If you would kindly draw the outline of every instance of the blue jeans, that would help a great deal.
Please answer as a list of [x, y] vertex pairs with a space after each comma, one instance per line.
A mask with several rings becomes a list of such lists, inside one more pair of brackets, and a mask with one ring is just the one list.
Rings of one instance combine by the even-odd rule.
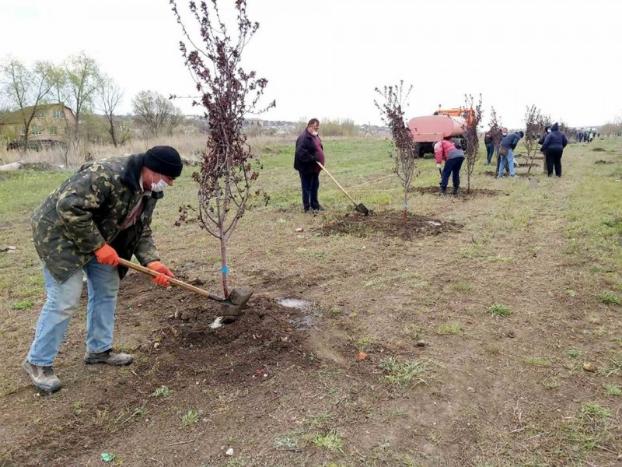
[[513, 153], [512, 149], [508, 149], [508, 153], [505, 156], [500, 154], [500, 162], [499, 166], [498, 177], [504, 177], [504, 171], [506, 164], [508, 168], [510, 176], [513, 177], [515, 176], [515, 171]]
[[83, 284], [83, 270], [87, 277], [88, 297], [86, 326], [87, 330], [86, 346], [87, 352], [103, 352], [112, 348], [115, 312], [120, 279], [116, 267], [99, 264], [94, 258], [64, 282], [60, 283], [52, 276], [47, 267], [43, 266], [46, 294], [46, 301], [41, 311], [37, 324], [34, 338], [27, 359], [31, 364], [42, 366], [51, 366], [57, 354], [66, 332], [71, 317], [78, 308]]
[[459, 173], [465, 157], [460, 157], [447, 160], [442, 171], [441, 178], [440, 186], [443, 193], [446, 189], [448, 184], [450, 173], [452, 176], [452, 180], [454, 191], [457, 191], [460, 185], [460, 178]]

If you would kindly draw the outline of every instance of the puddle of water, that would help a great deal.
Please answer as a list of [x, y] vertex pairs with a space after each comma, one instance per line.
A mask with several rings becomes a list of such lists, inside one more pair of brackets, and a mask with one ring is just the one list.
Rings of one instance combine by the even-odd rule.
[[282, 306], [288, 308], [295, 308], [301, 310], [309, 310], [311, 306], [311, 302], [305, 300], [293, 298], [282, 298], [277, 300], [277, 303]]
[[288, 308], [292, 308], [303, 312], [297, 316], [292, 317], [289, 321], [294, 327], [297, 330], [309, 330], [313, 325], [315, 320], [314, 316], [314, 312], [312, 309], [312, 304], [310, 301], [294, 298], [282, 298], [277, 300], [277, 303], [282, 306]]

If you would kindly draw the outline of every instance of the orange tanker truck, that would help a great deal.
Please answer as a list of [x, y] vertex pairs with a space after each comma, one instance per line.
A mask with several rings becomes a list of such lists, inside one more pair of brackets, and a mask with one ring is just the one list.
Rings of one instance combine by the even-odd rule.
[[451, 137], [464, 148], [465, 144], [464, 135], [466, 131], [466, 127], [473, 117], [473, 109], [455, 108], [444, 109], [440, 108], [432, 115], [415, 117], [409, 120], [408, 125], [414, 140], [417, 146], [417, 151], [420, 158], [425, 154], [434, 152], [434, 144], [446, 137]]

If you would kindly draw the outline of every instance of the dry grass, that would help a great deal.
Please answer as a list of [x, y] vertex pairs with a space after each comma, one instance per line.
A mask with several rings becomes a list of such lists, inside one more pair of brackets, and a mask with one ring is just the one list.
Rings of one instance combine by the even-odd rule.
[[[148, 407], [149, 424], [133, 416], [118, 434], [77, 450], [74, 464], [87, 464], [111, 445], [127, 464], [140, 464], [145, 450], [167, 464], [183, 457], [190, 464], [223, 463], [221, 447], [237, 443], [249, 464], [264, 465], [398, 465], [407, 461], [415, 465], [615, 465], [622, 450], [619, 405], [620, 352], [622, 331], [618, 305], [602, 303], [599, 294], [608, 289], [620, 295], [622, 263], [617, 219], [622, 208], [616, 174], [620, 169], [620, 156], [612, 165], [596, 165], [582, 146], [572, 145], [564, 155], [564, 179], [550, 179], [537, 175], [532, 179], [492, 180], [477, 169], [472, 186], [507, 191], [509, 196], [456, 199], [418, 193], [412, 197], [411, 212], [463, 224], [464, 229], [405, 241], [380, 235], [361, 238], [346, 233], [321, 237], [318, 232], [329, 220], [350, 210], [349, 201], [322, 175], [321, 200], [330, 212], [316, 216], [304, 215], [299, 208], [299, 182], [291, 167], [293, 142], [256, 143], [266, 158], [259, 184], [269, 192], [272, 203], [249, 212], [234, 235], [231, 250], [232, 283], [252, 286], [261, 298], [301, 297], [318, 307], [304, 352], [312, 367], [273, 365], [266, 380], [253, 378], [258, 368], [231, 367], [225, 355], [222, 362], [208, 361], [181, 385], [175, 377], [144, 388], [137, 379], [127, 395], [142, 391], [155, 407]], [[34, 401], [18, 371], [42, 298], [39, 267], [28, 237], [28, 212], [61, 179], [30, 173], [0, 184], [0, 242], [17, 245], [17, 256], [0, 256], [3, 292], [0, 357], [8, 363], [0, 374], [2, 383], [3, 427], [13, 440], [28, 439], [44, 430], [34, 420], [42, 414], [73, 414], [72, 402], [80, 398], [82, 416], [99, 412], [105, 427], [120, 413], [93, 404], [98, 373], [85, 373], [79, 361], [82, 345], [82, 317], [74, 320], [59, 368], [71, 389], [54, 400], [53, 407]], [[207, 281], [206, 288], [217, 288], [218, 255], [216, 243], [193, 224], [172, 228], [180, 204], [194, 202], [195, 188], [187, 172], [159, 206], [153, 227], [163, 258], [173, 269]], [[391, 176], [385, 143], [373, 140], [329, 140], [325, 146], [336, 175], [363, 203], [378, 210], [399, 209], [399, 185]], [[152, 311], [142, 311], [140, 325], [119, 328], [120, 345], [171, 322]], [[209, 419], [187, 428], [202, 433], [193, 443], [176, 445], [181, 416], [191, 407]], [[157, 374], [161, 360], [168, 359], [183, 369], [172, 348], [166, 355], [143, 349], [136, 354]], [[439, 180], [432, 161], [422, 161], [417, 186], [431, 186]], [[202, 381], [208, 368], [229, 376], [225, 387]], [[502, 304], [512, 313], [499, 319], [488, 312], [492, 304]], [[170, 397], [148, 397], [161, 384], [172, 389]], [[311, 442], [318, 435], [338, 434], [329, 445]], [[113, 371], [104, 373], [112, 385], [125, 377]], [[602, 371], [583, 372], [581, 364], [590, 361]], [[330, 414], [313, 420], [322, 426], [308, 426], [309, 414]], [[413, 366], [421, 362], [434, 362], [433, 372]], [[603, 142], [603, 146], [620, 151], [621, 141]], [[369, 354], [364, 362], [354, 360], [357, 349]], [[33, 192], [21, 199], [12, 195], [20, 189]], [[119, 315], [132, 312], [121, 302]], [[252, 356], [253, 339], [245, 343]]]

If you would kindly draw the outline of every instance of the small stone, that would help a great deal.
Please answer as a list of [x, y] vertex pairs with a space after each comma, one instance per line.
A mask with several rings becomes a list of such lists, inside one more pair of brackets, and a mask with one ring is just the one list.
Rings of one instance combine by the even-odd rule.
[[158, 349], [160, 347], [160, 343], [159, 342], [155, 342], [153, 345], [154, 349]]
[[360, 362], [365, 360], [368, 358], [368, 354], [366, 352], [360, 351], [358, 352], [357, 353], [355, 359]]
[[509, 338], [514, 338], [515, 336], [515, 332], [512, 330], [510, 330], [506, 332], [506, 336]]
[[228, 448], [226, 452], [224, 453], [228, 456], [233, 456], [234, 454], [234, 449], [232, 448]]
[[416, 343], [416, 346], [419, 347], [423, 347], [427, 346], [427, 342], [426, 342], [422, 340], [418, 340]]
[[583, 369], [588, 372], [594, 372], [596, 371], [596, 367], [593, 363], [587, 362], [586, 361], [583, 365]]
[[295, 229], [295, 232], [299, 233], [304, 232], [304, 228], [300, 227], [299, 227]]

